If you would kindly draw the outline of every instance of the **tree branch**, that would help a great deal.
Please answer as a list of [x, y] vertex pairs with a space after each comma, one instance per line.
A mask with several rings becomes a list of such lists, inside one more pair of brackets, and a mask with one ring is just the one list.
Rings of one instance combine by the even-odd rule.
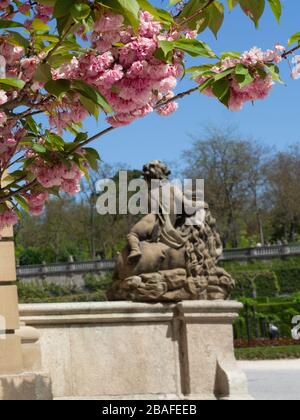
[[[186, 24], [202, 14], [215, 0], [208, 0], [207, 4], [205, 5], [195, 13], [187, 18], [184, 18], [182, 23], [180, 23], [180, 26], [186, 25]], [[180, 18], [180, 15], [177, 17]]]
[[[190, 95], [195, 92], [199, 91], [199, 86], [194, 87], [188, 90], [178, 94], [172, 98], [167, 100], [163, 100], [158, 103], [154, 108], [155, 110], [160, 108], [170, 103], [183, 98]], [[85, 141], [77, 145], [69, 152], [70, 154], [74, 152], [80, 148], [86, 146], [92, 142], [100, 138], [116, 129], [116, 127], [111, 126], [106, 129], [96, 134]]]
[[[10, 193], [5, 196], [0, 198], [0, 204], [5, 202], [19, 194], [21, 194], [24, 192], [28, 191], [37, 185], [38, 185], [38, 181], [36, 179], [28, 184], [27, 184], [15, 191], [11, 191]], [[6, 190], [7, 188], [8, 190], [9, 186], [5, 188]]]
[[287, 59], [288, 56], [293, 54], [295, 52], [300, 49], [300, 45], [297, 45], [297, 46], [283, 53], [282, 56], [283, 59]]

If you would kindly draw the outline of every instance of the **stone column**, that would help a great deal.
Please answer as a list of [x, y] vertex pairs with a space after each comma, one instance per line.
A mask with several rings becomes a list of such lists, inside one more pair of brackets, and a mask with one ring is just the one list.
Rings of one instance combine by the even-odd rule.
[[18, 301], [16, 281], [15, 255], [13, 237], [13, 229], [6, 229], [1, 233], [0, 246], [0, 375], [7, 374], [14, 374], [22, 371], [23, 367], [21, 339], [14, 333], [19, 327]]
[[13, 229], [9, 228], [1, 232], [0, 247], [0, 400], [43, 400], [52, 398], [51, 387], [50, 380], [46, 374], [33, 372], [33, 369], [40, 366], [40, 354], [36, 343], [38, 339], [32, 331], [20, 326], [18, 307], [18, 298], [16, 280], [15, 250], [13, 236]]

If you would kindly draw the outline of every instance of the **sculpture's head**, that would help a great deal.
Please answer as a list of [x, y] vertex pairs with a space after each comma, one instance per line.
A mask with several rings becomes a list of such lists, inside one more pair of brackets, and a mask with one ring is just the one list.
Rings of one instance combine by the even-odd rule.
[[158, 160], [156, 160], [150, 162], [143, 167], [143, 173], [144, 177], [147, 181], [151, 181], [153, 179], [161, 180], [168, 179], [168, 178], [171, 174], [171, 172], [167, 166], [167, 165], [162, 162]]

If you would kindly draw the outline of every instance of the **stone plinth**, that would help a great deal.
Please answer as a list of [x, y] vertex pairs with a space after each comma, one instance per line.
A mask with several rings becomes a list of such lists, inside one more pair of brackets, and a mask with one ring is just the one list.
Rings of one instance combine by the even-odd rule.
[[249, 399], [246, 377], [239, 369], [234, 357], [232, 324], [241, 308], [240, 304], [233, 302], [213, 302], [196, 301], [167, 305], [157, 304], [153, 305], [122, 302], [106, 303], [48, 304], [20, 305], [21, 320], [27, 325], [37, 328], [41, 335], [42, 366], [50, 372], [52, 381], [54, 397], [58, 399], [191, 399]]
[[41, 372], [41, 356], [39, 352], [38, 338], [32, 330], [28, 331], [25, 327], [20, 328], [18, 305], [18, 297], [16, 283], [16, 275], [15, 254], [12, 228], [8, 228], [0, 233], [0, 400], [19, 400], [25, 399], [29, 400], [50, 399], [52, 395], [50, 381], [44, 374], [35, 372]]

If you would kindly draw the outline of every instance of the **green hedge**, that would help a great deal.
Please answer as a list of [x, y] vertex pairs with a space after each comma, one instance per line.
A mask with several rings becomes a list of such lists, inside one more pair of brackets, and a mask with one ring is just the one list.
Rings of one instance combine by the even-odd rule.
[[230, 271], [230, 273], [235, 279], [237, 284], [231, 298], [238, 299], [241, 297], [246, 298], [255, 298], [274, 297], [282, 295], [291, 295], [300, 292], [300, 268], [283, 268], [281, 269], [276, 269], [272, 271], [246, 271], [242, 272], [238, 271]]
[[21, 303], [46, 303], [69, 302], [88, 302], [103, 301], [107, 300], [106, 293], [108, 288], [111, 283], [112, 275], [108, 273], [106, 276], [97, 276], [89, 275], [85, 277], [85, 285], [83, 289], [75, 286], [63, 286], [55, 284], [46, 283], [40, 284], [18, 282], [18, 289], [19, 299]]
[[278, 279], [280, 290], [282, 294], [291, 294], [296, 293], [300, 291], [300, 268], [291, 268], [289, 269], [280, 269], [276, 270], [276, 275]]
[[[244, 304], [244, 309], [241, 311], [240, 316], [236, 321], [234, 326], [235, 328], [235, 339], [243, 339], [248, 338], [247, 332], [247, 317], [248, 319], [252, 338], [267, 337], [269, 332], [268, 329], [269, 323], [272, 322], [279, 327], [281, 337], [291, 337], [291, 331], [293, 327], [292, 320], [294, 316], [300, 315], [300, 302], [299, 295], [295, 295], [294, 297], [279, 299], [281, 298], [269, 298], [268, 302], [260, 303], [260, 300], [249, 300], [241, 299]], [[248, 306], [248, 314], [246, 309]]]

